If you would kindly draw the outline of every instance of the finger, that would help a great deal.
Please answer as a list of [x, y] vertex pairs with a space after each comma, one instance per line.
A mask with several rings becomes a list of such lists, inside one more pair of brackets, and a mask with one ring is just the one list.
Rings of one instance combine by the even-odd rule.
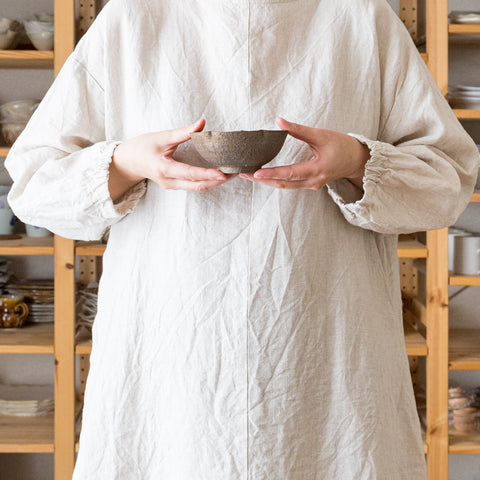
[[228, 181], [230, 179], [226, 179], [221, 181], [213, 181], [209, 180], [205, 181], [192, 181], [173, 179], [165, 179], [160, 183], [161, 187], [165, 189], [178, 190], [183, 190], [193, 192], [201, 193], [218, 186]]
[[263, 168], [258, 170], [254, 173], [254, 177], [258, 179], [276, 179], [290, 181], [295, 181], [306, 180], [317, 175], [316, 169], [312, 163], [307, 161], [292, 165], [269, 168]]
[[294, 137], [311, 145], [318, 143], [319, 129], [295, 123], [287, 121], [281, 117], [277, 117], [276, 120], [278, 126], [283, 130], [287, 130], [289, 134]]
[[225, 174], [216, 169], [192, 166], [187, 164], [175, 161], [173, 158], [165, 157], [163, 159], [161, 171], [159, 176], [169, 179], [177, 179], [191, 181], [206, 181], [211, 180], [224, 181], [226, 178]]
[[203, 118], [192, 124], [176, 129], [169, 130], [165, 132], [167, 135], [166, 139], [166, 143], [171, 146], [175, 146], [187, 141], [191, 138], [189, 134], [192, 132], [197, 132], [202, 130], [205, 126], [206, 120]]

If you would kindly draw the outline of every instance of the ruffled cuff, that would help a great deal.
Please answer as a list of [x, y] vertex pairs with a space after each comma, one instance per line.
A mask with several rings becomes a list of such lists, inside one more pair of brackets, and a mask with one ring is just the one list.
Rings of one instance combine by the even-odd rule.
[[112, 160], [114, 150], [122, 141], [105, 141], [98, 144], [99, 150], [98, 154], [95, 159], [94, 165], [86, 177], [86, 186], [87, 194], [91, 199], [92, 209], [102, 218], [115, 222], [133, 210], [141, 197], [145, 194], [147, 186], [146, 179], [133, 186], [129, 189], [118, 199], [114, 203], [111, 198], [108, 186], [109, 174], [109, 167]]
[[363, 191], [346, 179], [335, 180], [327, 185], [328, 193], [334, 201], [340, 208], [345, 218], [351, 223], [358, 226], [371, 228], [373, 221], [369, 214], [375, 202], [377, 187], [382, 181], [381, 176], [388, 172], [387, 163], [388, 158], [384, 143], [378, 141], [374, 141], [362, 135], [349, 133], [349, 135], [355, 138], [368, 147], [370, 151], [370, 157], [365, 166], [365, 171], [363, 179]]

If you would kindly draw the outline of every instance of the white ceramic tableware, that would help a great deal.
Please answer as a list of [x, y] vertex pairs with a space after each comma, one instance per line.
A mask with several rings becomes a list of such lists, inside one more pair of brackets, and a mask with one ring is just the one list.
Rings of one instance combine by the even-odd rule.
[[454, 228], [449, 228], [448, 231], [448, 267], [449, 271], [454, 271], [454, 251], [455, 247], [454, 242], [454, 238], [457, 236], [471, 236], [472, 233], [462, 229]]
[[480, 235], [474, 235], [466, 236], [458, 235], [454, 237], [454, 263], [453, 270], [456, 275], [480, 275]]

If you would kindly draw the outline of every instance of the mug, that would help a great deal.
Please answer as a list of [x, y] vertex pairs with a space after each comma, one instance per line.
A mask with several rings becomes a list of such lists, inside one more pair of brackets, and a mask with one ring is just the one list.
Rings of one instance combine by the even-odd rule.
[[0, 327], [9, 328], [22, 326], [29, 312], [27, 305], [24, 302], [24, 296], [18, 295], [2, 294], [4, 295], [0, 295], [0, 310], [1, 314], [0, 319]]
[[32, 237], [48, 237], [53, 235], [50, 231], [42, 227], [40, 227], [28, 224], [25, 224], [26, 232], [27, 236]]
[[448, 271], [454, 271], [454, 240], [456, 236], [472, 236], [472, 233], [461, 229], [451, 227], [448, 230]]
[[472, 235], [470, 236], [455, 236], [454, 241], [454, 272], [458, 275], [480, 275], [480, 236], [476, 235]]

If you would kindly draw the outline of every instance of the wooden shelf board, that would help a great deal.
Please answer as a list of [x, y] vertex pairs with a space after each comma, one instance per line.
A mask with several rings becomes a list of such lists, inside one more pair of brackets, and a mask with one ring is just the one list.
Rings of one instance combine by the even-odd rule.
[[11, 147], [6, 146], [4, 145], [0, 145], [0, 157], [6, 157]]
[[91, 353], [92, 343], [92, 342], [91, 338], [86, 335], [83, 335], [75, 341], [75, 353], [78, 354], [87, 354], [87, 355]]
[[454, 34], [480, 34], [480, 24], [449, 24], [448, 29], [449, 33]]
[[460, 275], [451, 275], [449, 279], [449, 285], [466, 286], [480, 286], [480, 275]]
[[407, 355], [412, 356], [427, 356], [428, 352], [426, 341], [426, 339], [417, 331], [409, 329], [405, 331], [405, 339], [406, 345]]
[[106, 248], [106, 244], [99, 242], [89, 242], [77, 241], [75, 247], [75, 255], [99, 256], [103, 256]]
[[24, 50], [0, 50], [0, 68], [32, 68], [53, 69], [54, 63], [54, 51]]
[[480, 329], [450, 329], [449, 334], [449, 370], [480, 370]]
[[458, 119], [480, 119], [480, 110], [460, 109], [453, 109], [454, 112]]
[[53, 237], [30, 237], [26, 235], [22, 235], [22, 238], [13, 240], [0, 240], [0, 255], [54, 255], [54, 244]]
[[464, 454], [471, 455], [480, 454], [480, 432], [477, 432], [469, 434], [464, 434], [457, 432], [454, 428], [450, 427], [449, 430], [449, 454]]
[[473, 202], [480, 202], [480, 193], [479, 191], [475, 191], [472, 196], [470, 201]]
[[40, 323], [36, 324], [28, 323], [20, 328], [0, 328], [0, 353], [18, 353], [41, 354], [54, 354], [54, 323]]
[[425, 53], [420, 53], [421, 56], [423, 60], [427, 63], [428, 63], [428, 54], [424, 52]]
[[50, 415], [22, 417], [0, 415], [0, 453], [54, 453], [54, 417], [51, 413]]
[[420, 242], [416, 240], [400, 240], [398, 243], [398, 258], [428, 258], [428, 250], [426, 246]]

